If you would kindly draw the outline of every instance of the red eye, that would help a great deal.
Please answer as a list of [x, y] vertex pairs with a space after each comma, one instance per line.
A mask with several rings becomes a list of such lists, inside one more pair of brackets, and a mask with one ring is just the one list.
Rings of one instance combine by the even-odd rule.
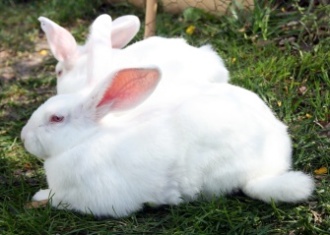
[[55, 123], [59, 123], [63, 121], [64, 119], [64, 117], [62, 116], [52, 115], [50, 118], [50, 122]]
[[62, 70], [58, 70], [60, 71], [57, 71], [57, 75], [58, 77], [62, 75]]

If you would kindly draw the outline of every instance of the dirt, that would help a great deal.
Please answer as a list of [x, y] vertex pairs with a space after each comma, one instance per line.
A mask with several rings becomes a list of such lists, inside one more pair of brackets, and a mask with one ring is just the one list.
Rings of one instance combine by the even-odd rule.
[[5, 82], [15, 80], [27, 79], [27, 78], [38, 75], [38, 70], [43, 64], [46, 61], [52, 56], [48, 48], [47, 40], [41, 39], [36, 42], [34, 47], [34, 51], [16, 52], [9, 49], [4, 49], [0, 51], [0, 82]]

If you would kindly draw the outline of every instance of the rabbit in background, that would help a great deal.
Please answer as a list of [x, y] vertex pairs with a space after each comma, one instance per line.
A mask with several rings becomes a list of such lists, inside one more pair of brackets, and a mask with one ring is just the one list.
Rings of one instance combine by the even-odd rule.
[[[134, 16], [122, 16], [113, 21], [109, 15], [104, 14], [96, 18], [91, 26], [88, 40], [84, 46], [78, 46], [73, 36], [65, 29], [45, 17], [40, 17], [41, 27], [45, 33], [51, 50], [56, 59], [59, 61], [56, 67], [57, 81], [57, 93], [60, 94], [75, 92], [86, 88], [89, 89], [98, 83], [105, 75], [122, 68], [133, 67], [144, 67], [151, 64], [156, 65], [166, 77], [169, 82], [190, 84], [191, 83], [218, 82], [228, 82], [229, 78], [229, 73], [222, 60], [212, 48], [209, 44], [198, 48], [191, 46], [182, 38], [177, 38], [151, 37], [123, 48], [135, 35], [138, 31], [140, 26], [140, 22], [138, 18]], [[93, 71], [104, 74], [99, 76], [93, 76], [88, 75], [88, 67], [94, 67]], [[101, 50], [98, 50], [100, 44], [103, 46]], [[204, 78], [204, 74], [208, 74], [207, 79]], [[175, 76], [180, 73], [183, 76]], [[89, 80], [92, 76], [94, 80]], [[106, 62], [106, 66], [102, 65]], [[193, 76], [197, 74], [201, 76]]]
[[[161, 87], [161, 80], [167, 79], [156, 66], [139, 68], [124, 68], [110, 74], [103, 79], [89, 92], [80, 92], [56, 95], [48, 100], [36, 110], [22, 130], [21, 138], [27, 151], [39, 158], [43, 159], [49, 189], [39, 191], [33, 196], [33, 200], [39, 201], [48, 199], [52, 206], [100, 216], [124, 217], [141, 209], [144, 203], [150, 203], [154, 205], [174, 205], [195, 200], [201, 194], [207, 197], [218, 196], [241, 190], [248, 196], [268, 203], [273, 201], [294, 203], [306, 200], [312, 194], [314, 187], [313, 179], [301, 171], [291, 171], [291, 142], [285, 125], [276, 119], [272, 112], [257, 95], [245, 89], [225, 83], [204, 83], [199, 86], [183, 84], [167, 84], [166, 88], [171, 92], [159, 103], [147, 104]], [[102, 122], [106, 116], [107, 122]]]
[[[57, 93], [67, 93], [79, 91], [85, 87], [87, 82], [87, 57], [87, 53], [91, 45], [91, 40], [86, 41], [85, 45], [78, 45], [72, 34], [65, 29], [49, 19], [42, 16], [38, 18], [40, 22], [42, 30], [45, 32], [49, 46], [54, 56], [58, 62], [55, 70], [57, 78]], [[109, 38], [107, 40], [107, 46], [113, 50], [120, 49], [126, 46], [137, 33], [140, 27], [140, 22], [137, 16], [131, 15], [126, 15], [116, 19], [108, 25], [110, 32]], [[98, 24], [96, 19], [95, 23]]]

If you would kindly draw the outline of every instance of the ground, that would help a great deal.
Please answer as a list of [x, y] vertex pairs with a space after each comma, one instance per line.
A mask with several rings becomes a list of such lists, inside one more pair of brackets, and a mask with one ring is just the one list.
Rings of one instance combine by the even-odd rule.
[[[50, 52], [44, 35], [36, 18], [41, 15], [51, 18], [71, 31], [79, 42], [83, 42], [88, 32], [88, 26], [96, 16], [102, 13], [112, 14], [113, 18], [126, 14], [136, 14], [143, 21], [145, 12], [126, 3], [114, 5], [105, 0], [89, 1], [4, 0], [0, 4], [0, 178], [0, 234], [181, 234], [330, 234], [330, 219], [329, 158], [330, 114], [329, 110], [330, 98], [330, 9], [327, 1], [293, 1], [289, 3], [278, 1], [259, 1], [254, 10], [247, 12], [234, 8], [228, 16], [210, 15], [197, 10], [188, 10], [178, 15], [172, 15], [159, 9], [156, 34], [168, 37], [184, 37], [191, 44], [197, 46], [210, 43], [224, 60], [231, 74], [233, 83], [256, 92], [288, 127], [293, 143], [293, 168], [307, 173], [313, 176], [317, 186], [313, 195], [308, 201], [298, 204], [266, 204], [248, 198], [241, 194], [218, 198], [208, 201], [200, 200], [174, 207], [165, 206], [160, 208], [154, 208], [146, 206], [144, 210], [124, 219], [96, 218], [71, 212], [53, 209], [48, 206], [36, 209], [25, 207], [36, 191], [47, 186], [41, 162], [25, 151], [19, 138], [20, 130], [31, 114], [42, 102], [55, 93], [56, 84], [54, 70], [56, 62]], [[142, 40], [143, 27], [137, 36], [133, 41]]]

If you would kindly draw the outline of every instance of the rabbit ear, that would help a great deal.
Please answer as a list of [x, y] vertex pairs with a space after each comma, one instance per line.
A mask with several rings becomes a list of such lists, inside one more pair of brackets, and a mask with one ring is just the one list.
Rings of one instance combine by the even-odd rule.
[[111, 38], [112, 24], [112, 20], [110, 16], [106, 14], [101, 15], [95, 19], [91, 26], [90, 31], [89, 38], [87, 42], [88, 45], [98, 43], [111, 47]]
[[128, 15], [117, 18], [113, 21], [112, 28], [111, 38], [112, 44], [112, 48], [122, 48], [128, 44], [131, 40], [138, 32], [140, 28], [140, 22], [139, 18], [133, 15]]
[[103, 14], [96, 18], [92, 25], [91, 25], [89, 38], [86, 44], [87, 45], [88, 61], [88, 75], [89, 81], [88, 79], [89, 86], [93, 86], [96, 84], [96, 80], [103, 79], [109, 74], [107, 68], [109, 68], [109, 63], [112, 57], [111, 39], [111, 28], [112, 20], [110, 16], [106, 14]]
[[98, 119], [103, 117], [110, 112], [123, 111], [134, 108], [143, 102], [147, 98], [151, 95], [160, 80], [160, 73], [158, 69], [154, 68], [130, 68], [128, 69], [123, 69], [119, 71], [113, 76], [109, 76], [104, 83], [99, 86], [94, 92], [92, 92], [89, 100], [89, 104], [87, 104], [88, 109], [96, 110], [95, 117]]
[[42, 30], [45, 32], [50, 48], [55, 58], [59, 61], [63, 61], [67, 60], [76, 53], [77, 49], [77, 45], [76, 41], [70, 32], [60, 26], [52, 21], [45, 17], [39, 17], [38, 20], [40, 21]]

